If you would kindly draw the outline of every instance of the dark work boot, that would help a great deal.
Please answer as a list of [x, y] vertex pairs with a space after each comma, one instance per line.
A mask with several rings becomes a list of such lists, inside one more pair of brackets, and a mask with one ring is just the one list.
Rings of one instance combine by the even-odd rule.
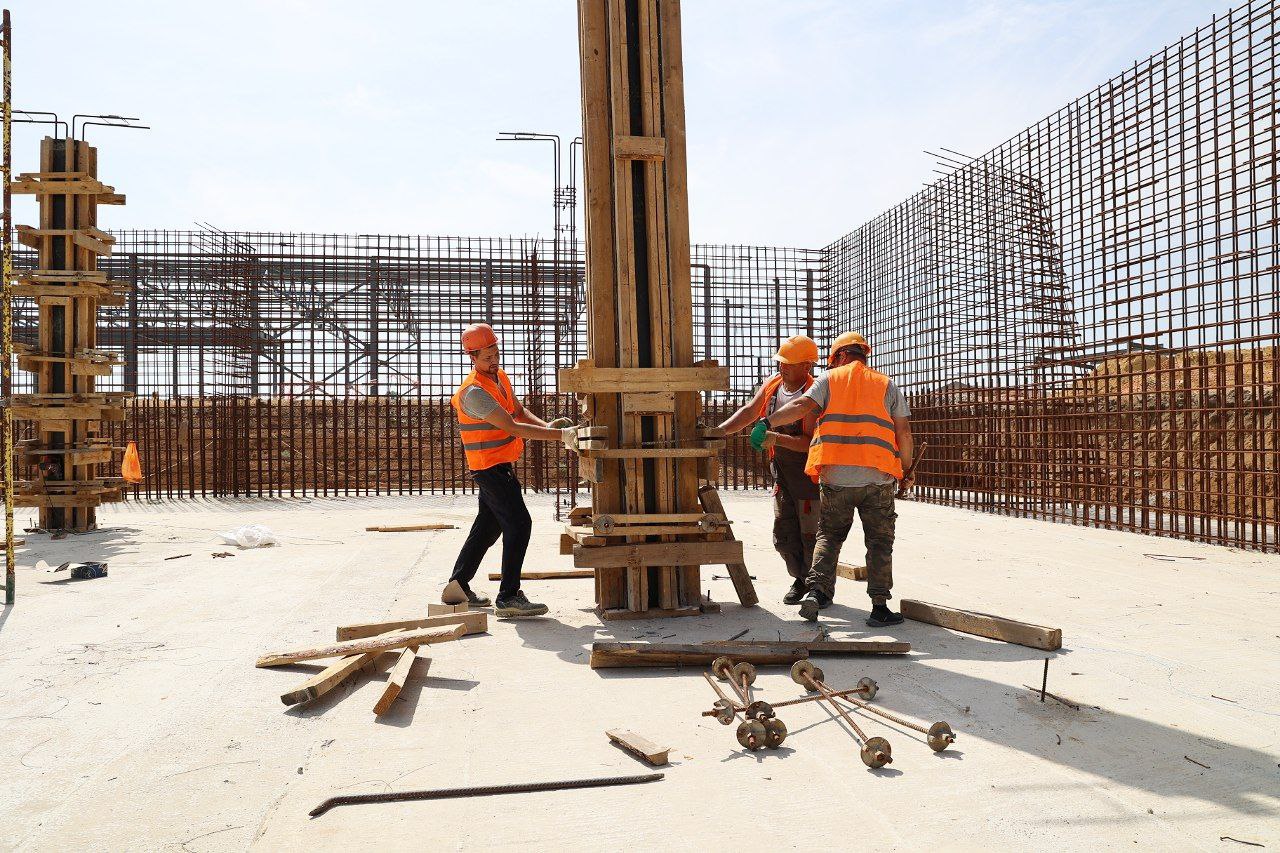
[[499, 598], [496, 603], [495, 616], [503, 618], [522, 618], [540, 616], [548, 613], [548, 608], [543, 604], [531, 603], [523, 592], [519, 592], [508, 599]]
[[807, 585], [803, 579], [795, 579], [790, 589], [784, 596], [782, 600], [785, 605], [795, 605], [799, 603], [807, 591]]
[[866, 621], [867, 625], [873, 627], [884, 627], [901, 624], [904, 620], [900, 613], [895, 613], [888, 609], [887, 605], [883, 603], [874, 604], [872, 611]]
[[490, 598], [482, 593], [478, 593], [466, 587], [464, 590], [467, 596], [467, 604], [471, 607], [487, 607], [491, 606], [491, 602]]
[[832, 600], [816, 590], [810, 590], [800, 599], [800, 615], [808, 621], [816, 621], [820, 610], [831, 606]]

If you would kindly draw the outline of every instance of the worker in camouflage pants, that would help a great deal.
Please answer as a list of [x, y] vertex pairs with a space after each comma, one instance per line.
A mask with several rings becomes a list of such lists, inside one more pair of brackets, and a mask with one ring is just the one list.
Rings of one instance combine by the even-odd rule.
[[833, 601], [838, 556], [851, 528], [855, 511], [861, 518], [867, 550], [868, 593], [873, 606], [865, 623], [874, 628], [902, 623], [903, 617], [887, 608], [892, 586], [892, 553], [897, 515], [894, 506], [896, 492], [909, 490], [913, 481], [914, 444], [910, 424], [910, 410], [904, 395], [888, 377], [867, 366], [871, 346], [861, 334], [849, 332], [835, 339], [828, 360], [829, 370], [813, 383], [805, 395], [761, 419], [752, 432], [763, 434], [816, 413], [817, 425], [809, 450], [805, 472], [820, 481], [821, 507], [813, 560], [807, 580], [807, 592], [799, 602], [801, 617], [811, 621]]

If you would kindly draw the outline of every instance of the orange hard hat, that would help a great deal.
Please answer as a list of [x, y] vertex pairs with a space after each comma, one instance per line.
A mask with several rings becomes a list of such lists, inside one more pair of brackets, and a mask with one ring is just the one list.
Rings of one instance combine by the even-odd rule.
[[817, 363], [819, 356], [817, 345], [813, 340], [804, 335], [796, 335], [782, 342], [779, 346], [777, 352], [773, 357], [775, 361], [785, 364]]
[[471, 324], [461, 333], [461, 344], [464, 351], [470, 353], [498, 344], [498, 338], [492, 327], [486, 323]]
[[828, 367], [834, 363], [836, 355], [840, 350], [850, 346], [856, 346], [860, 348], [868, 355], [872, 352], [872, 348], [863, 335], [856, 332], [846, 332], [837, 337], [832, 344], [828, 360]]

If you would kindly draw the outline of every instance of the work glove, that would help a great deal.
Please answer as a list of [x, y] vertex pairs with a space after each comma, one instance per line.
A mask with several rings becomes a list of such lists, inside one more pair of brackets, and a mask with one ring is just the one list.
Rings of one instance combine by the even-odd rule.
[[561, 439], [566, 449], [571, 452], [577, 452], [578, 448], [578, 437], [576, 427], [568, 427], [560, 429], [561, 435]]
[[573, 426], [573, 421], [567, 417], [561, 417], [555, 419], [548, 424], [548, 427], [554, 429], [561, 429]]
[[779, 433], [768, 431], [762, 443], [763, 450], [770, 450], [774, 447], [779, 436]]
[[769, 430], [765, 419], [762, 418], [755, 423], [750, 434], [750, 442], [752, 447], [758, 452], [762, 452], [765, 447], [764, 443]]

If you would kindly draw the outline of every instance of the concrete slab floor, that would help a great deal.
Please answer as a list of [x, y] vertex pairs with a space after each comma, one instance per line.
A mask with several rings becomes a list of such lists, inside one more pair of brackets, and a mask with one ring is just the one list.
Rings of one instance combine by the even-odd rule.
[[[898, 638], [914, 644], [911, 657], [823, 659], [829, 683], [850, 686], [867, 674], [882, 686], [877, 704], [926, 723], [946, 719], [960, 735], [954, 749], [934, 755], [916, 734], [863, 718], [864, 731], [891, 739], [895, 761], [883, 771], [867, 770], [842, 723], [813, 703], [779, 711], [791, 733], [781, 749], [750, 754], [738, 746], [731, 729], [699, 715], [715, 698], [696, 670], [589, 670], [588, 644], [599, 639], [691, 641], [727, 638], [745, 628], [757, 639], [794, 638], [809, 627], [779, 601], [789, 581], [770, 544], [771, 504], [763, 494], [724, 495], [763, 601], [757, 609], [738, 608], [723, 568], [704, 570], [704, 585], [725, 610], [699, 618], [601, 623], [592, 612], [590, 580], [528, 582], [525, 591], [552, 607], [548, 619], [491, 623], [491, 634], [431, 648], [390, 714], [373, 718], [387, 664], [307, 706], [286, 709], [277, 697], [320, 667], [253, 668], [259, 653], [329, 641], [337, 624], [420, 614], [438, 595], [474, 512], [472, 496], [171, 502], [106, 508], [101, 532], [58, 540], [32, 534], [22, 552], [17, 605], [0, 616], [0, 846], [23, 850], [608, 849], [1110, 849], [1250, 849], [1236, 842], [1280, 845], [1280, 557], [1130, 534], [984, 515], [914, 503], [900, 504], [895, 593], [1062, 627], [1065, 648], [1054, 655], [913, 623], [875, 632], [862, 624], [868, 602], [861, 584], [841, 580], [836, 605], [822, 615], [835, 637]], [[341, 807], [312, 820], [307, 812], [329, 795], [636, 774], [650, 770], [606, 740], [605, 728], [626, 727], [673, 748], [665, 780], [643, 786], [444, 801]], [[527, 569], [567, 569], [547, 496], [529, 496], [536, 527]], [[249, 521], [266, 524], [284, 540], [280, 547], [243, 551], [217, 544], [214, 533]], [[44, 571], [64, 560], [108, 560], [108, 578], [72, 582]], [[763, 668], [755, 689], [774, 701], [800, 695], [784, 668]], [[445, 532], [370, 534], [364, 526], [444, 519], [462, 526]], [[1049, 689], [1080, 704], [1079, 710], [1031, 695], [1050, 656]], [[856, 532], [846, 558], [863, 561]]]

